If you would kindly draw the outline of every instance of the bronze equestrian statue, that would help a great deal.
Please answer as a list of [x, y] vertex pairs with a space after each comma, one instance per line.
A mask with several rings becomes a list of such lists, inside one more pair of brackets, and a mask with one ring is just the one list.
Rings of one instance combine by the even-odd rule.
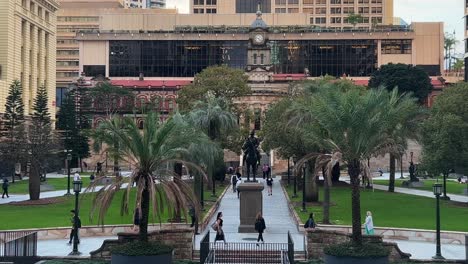
[[253, 177], [253, 181], [256, 181], [256, 174], [257, 168], [260, 163], [260, 153], [258, 149], [260, 141], [255, 137], [255, 132], [253, 129], [251, 133], [250, 132], [250, 137], [247, 138], [242, 147], [243, 153], [244, 151], [243, 163], [246, 164], [246, 168], [247, 180], [249, 183], [250, 179], [250, 169], [252, 169]]

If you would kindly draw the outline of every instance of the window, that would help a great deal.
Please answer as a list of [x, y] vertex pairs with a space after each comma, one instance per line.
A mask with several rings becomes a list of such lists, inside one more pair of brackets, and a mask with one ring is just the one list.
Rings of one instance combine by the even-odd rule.
[[354, 4], [355, 2], [355, 0], [343, 0], [343, 3], [346, 4]]
[[27, 0], [22, 0], [22, 7], [26, 9], [27, 9]]
[[276, 8], [275, 11], [275, 13], [286, 13], [286, 8]]
[[74, 39], [64, 39], [60, 40], [57, 40], [57, 44], [75, 44], [78, 42]]
[[354, 7], [344, 7], [343, 9], [343, 13], [346, 14], [350, 14], [354, 13]]
[[372, 14], [381, 14], [382, 12], [382, 7], [372, 7], [371, 11], [372, 9]]
[[44, 17], [43, 16], [43, 11], [42, 7], [38, 6], [37, 13], [40, 18]]
[[254, 112], [254, 129], [256, 130], [260, 130], [261, 128], [261, 109], [255, 109]]
[[194, 0], [194, 5], [204, 5], [204, 0]]
[[382, 22], [382, 17], [372, 17], [371, 20], [373, 24], [383, 23]]
[[[256, 1], [248, 0], [236, 0], [236, 13], [256, 13], [258, 8], [258, 5], [260, 5], [260, 9], [262, 13], [271, 13], [271, 0], [260, 0]], [[229, 0], [232, 1], [234, 0]]]
[[286, 4], [286, 0], [275, 0], [275, 4], [278, 5], [285, 5]]
[[315, 11], [316, 11], [315, 14], [326, 14], [326, 8], [316, 8]]
[[30, 4], [30, 12], [34, 14], [36, 14], [35, 4], [31, 1]]
[[210, 13], [215, 14], [217, 10], [214, 8], [207, 8], [206, 11], [206, 13]]
[[412, 45], [411, 40], [382, 40], [381, 47], [382, 54], [411, 54], [412, 52]]
[[318, 17], [316, 18], [315, 19], [315, 24], [326, 24], [326, 17]]
[[257, 63], [257, 54], [253, 54], [253, 64], [256, 65]]
[[359, 7], [358, 9], [358, 13], [361, 14], [369, 14], [369, 7]]
[[326, 0], [316, 0], [316, 4], [319, 5], [326, 5]]
[[48, 23], [50, 20], [50, 13], [47, 11], [45, 11], [45, 19]]
[[217, 0], [206, 0], [206, 5], [216, 5], [217, 4]]
[[331, 24], [340, 24], [342, 20], [341, 21], [341, 17], [331, 17]]
[[202, 8], [196, 8], [195, 10], [194, 8], [194, 13], [197, 14], [203, 14], [204, 13], [204, 9]]
[[330, 4], [341, 4], [341, 0], [330, 0]]
[[79, 66], [79, 62], [77, 61], [57, 61], [56, 64], [58, 66]]
[[79, 75], [79, 73], [77, 72], [57, 72], [56, 75], [57, 78], [63, 78], [78, 77]]
[[369, 17], [362, 17], [362, 23], [369, 23]]
[[357, 3], [362, 4], [368, 4], [369, 2], [369, 0], [359, 0], [359, 2]]
[[299, 0], [288, 0], [288, 4], [299, 4]]
[[299, 8], [289, 8], [288, 11], [288, 13], [299, 13]]
[[79, 16], [68, 17], [60, 16], [61, 17], [57, 17], [57, 21], [60, 22], [97, 22], [99, 21], [99, 17], [95, 16], [90, 17], [92, 16], [87, 17]]
[[382, 0], [372, 0], [371, 3], [376, 3], [381, 4], [382, 2]]
[[314, 8], [303, 8], [303, 13], [307, 13], [312, 14], [314, 13]]
[[57, 52], [57, 56], [63, 55], [66, 56], [75, 56], [79, 55], [79, 51], [77, 50], [58, 50]]
[[333, 8], [333, 6], [330, 10], [330, 13], [333, 14], [341, 14], [341, 8]]
[[303, 4], [307, 4], [312, 5], [314, 4], [314, 0], [303, 0]]
[[264, 54], [260, 54], [260, 64], [263, 65], [264, 63]]

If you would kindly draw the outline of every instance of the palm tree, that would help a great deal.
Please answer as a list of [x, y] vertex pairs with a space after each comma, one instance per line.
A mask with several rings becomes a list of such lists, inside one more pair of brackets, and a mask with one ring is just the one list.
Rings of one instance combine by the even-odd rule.
[[445, 54], [444, 59], [447, 61], [448, 67], [447, 67], [450, 71], [452, 68], [451, 62], [452, 58], [452, 54], [451, 53], [452, 49], [457, 43], [458, 42], [455, 37], [455, 34], [451, 35], [453, 34], [446, 33], [445, 35], [444, 42], [444, 46]]
[[389, 92], [382, 89], [365, 91], [351, 87], [347, 89], [343, 87], [334, 89], [323, 89], [314, 95], [314, 103], [307, 106], [311, 122], [305, 125], [308, 131], [308, 136], [317, 143], [327, 152], [333, 154], [330, 162], [338, 162], [346, 164], [351, 181], [352, 219], [352, 241], [358, 245], [362, 245], [360, 198], [360, 174], [364, 177], [369, 175], [369, 170], [366, 163], [368, 157], [400, 148], [399, 142], [393, 140], [388, 133], [390, 127], [394, 127], [399, 119], [401, 107], [406, 104], [408, 100], [413, 101], [408, 95], [399, 96], [396, 90]]
[[[198, 204], [190, 186], [174, 175], [173, 171], [167, 169], [169, 165], [179, 161], [189, 167], [202, 172], [199, 167], [188, 160], [192, 160], [190, 148], [205, 148], [212, 145], [207, 137], [201, 132], [188, 124], [181, 115], [176, 114], [165, 123], [160, 122], [157, 114], [149, 112], [144, 121], [145, 126], [141, 131], [132, 118], [117, 117], [105, 122], [98, 128], [94, 138], [98, 144], [105, 143], [109, 148], [119, 159], [131, 164], [134, 170], [128, 181], [129, 183], [122, 202], [121, 213], [128, 213], [129, 196], [133, 185], [136, 184], [136, 207], [142, 210], [139, 235], [139, 240], [148, 241], [148, 228], [150, 205], [152, 210], [153, 218], [159, 218], [164, 209], [171, 213], [186, 213], [185, 209], [191, 204], [199, 210]], [[116, 181], [97, 192], [92, 205], [91, 216], [97, 211], [100, 222], [104, 223], [104, 217], [114, 197], [125, 179], [116, 179]], [[118, 142], [118, 148], [112, 148], [114, 142]], [[87, 190], [91, 190], [98, 184], [96, 183]]]
[[[223, 135], [234, 129], [238, 129], [237, 120], [233, 113], [229, 110], [229, 106], [224, 99], [208, 95], [205, 101], [200, 101], [196, 103], [192, 111], [187, 116], [190, 123], [204, 132], [211, 140], [219, 143], [223, 139]], [[208, 177], [212, 179], [212, 183], [213, 197], [215, 194], [215, 177], [214, 173], [215, 169], [212, 165], [208, 170]], [[217, 156], [222, 158], [222, 154]]]

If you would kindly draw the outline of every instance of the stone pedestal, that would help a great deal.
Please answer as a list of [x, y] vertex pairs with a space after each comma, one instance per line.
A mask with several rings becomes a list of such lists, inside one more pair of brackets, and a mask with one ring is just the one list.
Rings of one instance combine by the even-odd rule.
[[254, 233], [256, 232], [254, 227], [255, 223], [255, 219], [258, 212], [263, 212], [263, 204], [262, 191], [264, 188], [263, 184], [259, 183], [251, 182], [245, 182], [238, 185], [238, 191], [240, 191], [240, 224], [238, 230], [239, 233]]

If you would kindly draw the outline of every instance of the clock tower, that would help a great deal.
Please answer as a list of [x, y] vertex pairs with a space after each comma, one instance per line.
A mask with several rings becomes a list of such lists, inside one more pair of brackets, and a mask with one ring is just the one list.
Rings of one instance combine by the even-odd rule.
[[250, 25], [249, 40], [247, 66], [247, 71], [250, 72], [254, 71], [257, 72], [268, 72], [271, 68], [271, 51], [268, 45], [268, 27], [262, 18], [262, 14], [260, 10], [256, 12], [257, 19]]

